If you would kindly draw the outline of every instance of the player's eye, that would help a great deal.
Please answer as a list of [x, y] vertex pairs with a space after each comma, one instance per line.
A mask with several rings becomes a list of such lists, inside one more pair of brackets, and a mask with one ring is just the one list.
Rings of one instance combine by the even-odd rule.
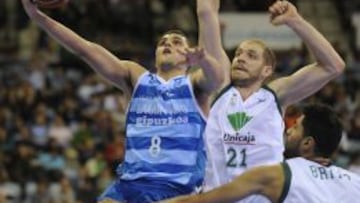
[[257, 59], [257, 55], [255, 53], [251, 52], [249, 52], [248, 55], [249, 58], [253, 59]]
[[182, 41], [180, 40], [174, 40], [173, 43], [175, 45], [182, 45]]

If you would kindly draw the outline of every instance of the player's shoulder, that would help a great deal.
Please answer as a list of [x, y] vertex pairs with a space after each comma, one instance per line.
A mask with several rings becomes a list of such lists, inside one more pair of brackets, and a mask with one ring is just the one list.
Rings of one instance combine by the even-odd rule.
[[228, 98], [228, 95], [231, 94], [231, 93], [234, 89], [232, 84], [229, 84], [227, 85], [221, 89], [217, 94], [216, 92], [214, 99], [212, 100], [211, 107], [215, 106], [215, 104], [221, 103]]
[[275, 99], [277, 103], [279, 101], [278, 98], [277, 94], [272, 88], [267, 85], [263, 85], [259, 90], [261, 93], [268, 97], [270, 97], [274, 98], [274, 101]]
[[284, 163], [285, 163], [291, 166], [303, 166], [311, 164], [314, 164], [319, 165], [319, 164], [313, 161], [308, 160], [302, 157], [293, 157], [295, 158], [290, 158], [285, 160]]

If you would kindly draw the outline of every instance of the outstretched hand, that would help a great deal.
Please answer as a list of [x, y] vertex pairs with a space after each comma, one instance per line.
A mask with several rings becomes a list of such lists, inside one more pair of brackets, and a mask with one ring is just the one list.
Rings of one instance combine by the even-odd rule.
[[278, 0], [280, 1], [276, 1], [273, 5], [269, 7], [270, 16], [270, 20], [272, 24], [277, 26], [278, 25], [287, 24], [291, 21], [300, 18], [300, 16], [295, 6], [291, 3], [285, 0]]
[[202, 60], [203, 60], [205, 56], [205, 52], [203, 48], [196, 47], [194, 48], [186, 48], [185, 51], [176, 50], [179, 52], [177, 53], [179, 53], [185, 57], [186, 59], [185, 63], [189, 66], [192, 66], [197, 64]]

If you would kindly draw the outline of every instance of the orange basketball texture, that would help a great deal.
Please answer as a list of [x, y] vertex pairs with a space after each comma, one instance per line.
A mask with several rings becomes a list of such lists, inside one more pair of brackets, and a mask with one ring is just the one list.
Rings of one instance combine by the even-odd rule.
[[31, 0], [37, 5], [39, 6], [37, 7], [49, 9], [60, 8], [64, 6], [68, 3], [69, 0]]

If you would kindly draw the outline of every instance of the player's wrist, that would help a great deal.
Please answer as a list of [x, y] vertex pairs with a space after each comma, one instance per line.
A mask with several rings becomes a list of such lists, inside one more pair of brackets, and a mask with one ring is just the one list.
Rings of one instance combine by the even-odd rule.
[[288, 20], [284, 23], [288, 26], [292, 28], [294, 28], [305, 23], [305, 20], [299, 15], [297, 15], [293, 17], [288, 19]]

